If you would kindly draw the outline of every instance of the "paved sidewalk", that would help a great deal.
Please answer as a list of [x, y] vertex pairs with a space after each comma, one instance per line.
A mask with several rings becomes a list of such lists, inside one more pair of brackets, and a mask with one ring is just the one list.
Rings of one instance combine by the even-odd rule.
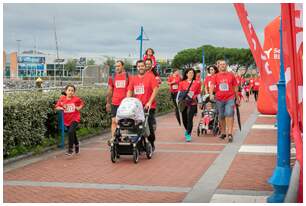
[[255, 102], [251, 102], [242, 104], [241, 111], [243, 128], [240, 133], [236, 124], [234, 142], [230, 144], [211, 135], [196, 137], [196, 129], [199, 116], [195, 119], [192, 143], [184, 142], [184, 129], [178, 126], [173, 113], [157, 118], [157, 139], [156, 150], [152, 159], [148, 160], [145, 155], [141, 156], [138, 164], [134, 164], [131, 156], [121, 156], [120, 160], [114, 164], [110, 161], [110, 154], [106, 142], [105, 135], [94, 138], [81, 144], [81, 154], [68, 159], [63, 152], [56, 152], [37, 158], [20, 162], [4, 167], [4, 202], [117, 202], [159, 202], [163, 203], [182, 202], [265, 202], [265, 198], [271, 194], [272, 188], [267, 182], [274, 169], [276, 157], [275, 150], [277, 130], [268, 126], [274, 124], [276, 117], [259, 117], [255, 107]]

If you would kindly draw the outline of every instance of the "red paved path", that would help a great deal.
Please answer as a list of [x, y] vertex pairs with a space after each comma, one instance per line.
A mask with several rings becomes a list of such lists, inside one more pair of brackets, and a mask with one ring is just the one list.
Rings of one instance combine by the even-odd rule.
[[[197, 119], [195, 120], [192, 143], [184, 143], [183, 128], [179, 127], [172, 113], [158, 118], [157, 139], [156, 151], [152, 159], [148, 161], [143, 155], [138, 164], [134, 164], [130, 156], [122, 156], [116, 164], [111, 163], [107, 145], [101, 136], [81, 146], [81, 155], [69, 159], [62, 154], [4, 173], [4, 181], [27, 181], [73, 183], [87, 183], [133, 185], [149, 187], [156, 186], [187, 188], [192, 188], [226, 146], [227, 141], [221, 140], [211, 135], [196, 137]], [[188, 193], [184, 192], [147, 191], [143, 191], [104, 189], [94, 189], [32, 186], [12, 186], [4, 185], [4, 202], [181, 202]], [[238, 154], [218, 188], [225, 189], [271, 190], [270, 186], [266, 182], [272, 173], [275, 162], [275, 156], [244, 154]], [[276, 131], [251, 130], [243, 144], [276, 144]], [[255, 103], [251, 102], [241, 105], [242, 125], [250, 115], [254, 111]], [[274, 118], [259, 118], [257, 123], [264, 124], [274, 124]], [[234, 129], [237, 130], [237, 124]]]

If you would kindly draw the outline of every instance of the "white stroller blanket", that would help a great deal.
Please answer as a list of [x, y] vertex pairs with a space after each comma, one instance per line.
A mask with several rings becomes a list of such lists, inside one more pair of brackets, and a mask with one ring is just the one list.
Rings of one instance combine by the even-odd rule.
[[132, 119], [136, 121], [141, 121], [142, 123], [145, 119], [143, 107], [141, 101], [136, 98], [131, 97], [127, 97], [123, 99], [120, 105], [117, 110], [116, 119], [118, 121], [122, 119], [128, 119], [126, 118]]

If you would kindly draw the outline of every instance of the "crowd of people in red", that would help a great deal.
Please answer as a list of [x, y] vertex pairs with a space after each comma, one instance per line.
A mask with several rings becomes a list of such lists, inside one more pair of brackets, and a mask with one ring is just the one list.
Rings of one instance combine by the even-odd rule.
[[[228, 66], [225, 60], [220, 60], [214, 65], [210, 65], [205, 68], [207, 74], [203, 80], [201, 78], [201, 73], [192, 68], [185, 69], [181, 77], [180, 70], [175, 67], [167, 79], [167, 83], [169, 86], [172, 101], [175, 106], [175, 114], [181, 126], [181, 122], [185, 129], [185, 140], [189, 143], [192, 139], [192, 133], [194, 122], [194, 118], [199, 110], [203, 109], [203, 100], [207, 103], [205, 108], [211, 110], [212, 106], [211, 102], [215, 103], [218, 116], [218, 122], [220, 138], [224, 140], [227, 136], [229, 142], [233, 141], [233, 136], [234, 108], [240, 106], [240, 100], [249, 101], [250, 94], [254, 94], [255, 100], [257, 100], [259, 84], [259, 77], [244, 78], [239, 72], [235, 73], [227, 70]], [[106, 98], [106, 111], [110, 113], [112, 118], [111, 129], [111, 137], [108, 142], [109, 146], [113, 142], [117, 126], [116, 117], [117, 110], [124, 98], [129, 97], [134, 97], [140, 100], [144, 109], [149, 111], [148, 122], [150, 133], [148, 139], [151, 144], [154, 152], [155, 146], [155, 132], [156, 128], [155, 111], [158, 104], [156, 97], [162, 80], [156, 70], [156, 60], [153, 49], [149, 48], [145, 54], [143, 60], [138, 60], [136, 64], [138, 72], [135, 76], [130, 75], [125, 71], [124, 62], [120, 60], [116, 61], [114, 74], [110, 75], [108, 82], [108, 90]], [[63, 110], [64, 116], [64, 125], [68, 128], [69, 139], [67, 155], [72, 155], [73, 151], [73, 144], [75, 147], [75, 153], [78, 154], [80, 150], [78, 140], [76, 136], [76, 129], [81, 119], [80, 115], [80, 111], [85, 105], [83, 101], [75, 95], [76, 88], [72, 85], [67, 85], [64, 93], [57, 102], [56, 107], [57, 110]], [[206, 97], [205, 101], [203, 97]]]

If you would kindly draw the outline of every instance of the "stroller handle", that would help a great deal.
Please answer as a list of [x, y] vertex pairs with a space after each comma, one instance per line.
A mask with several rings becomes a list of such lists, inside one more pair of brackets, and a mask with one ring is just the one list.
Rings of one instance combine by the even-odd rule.
[[148, 109], [144, 108], [144, 113], [145, 115], [149, 115], [149, 113], [151, 109], [150, 106]]

